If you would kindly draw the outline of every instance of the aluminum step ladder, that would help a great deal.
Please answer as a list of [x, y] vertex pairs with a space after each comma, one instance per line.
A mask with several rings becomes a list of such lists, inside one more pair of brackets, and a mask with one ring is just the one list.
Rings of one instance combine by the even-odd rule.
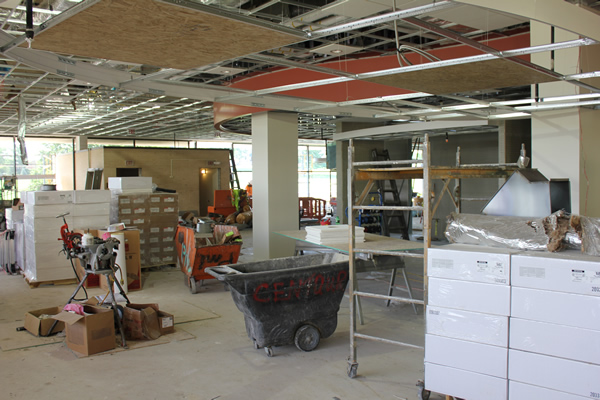
[[[392, 180], [380, 180], [376, 181], [379, 193], [381, 193], [382, 205], [387, 206], [402, 206], [402, 202], [400, 196], [400, 191], [405, 182], [403, 180], [400, 189], [397, 184], [396, 180], [390, 179]], [[391, 224], [394, 219], [398, 219], [399, 228], [403, 239], [408, 240], [409, 238], [409, 229], [405, 215], [405, 211], [393, 210], [383, 211], [382, 220], [382, 235], [386, 236], [390, 236], [390, 228]], [[377, 149], [372, 149], [372, 161], [381, 162], [386, 162], [391, 160], [387, 149], [380, 151]]]
[[229, 175], [230, 189], [241, 189], [237, 170], [234, 158], [234, 152], [231, 148], [229, 151], [229, 163], [230, 168]]

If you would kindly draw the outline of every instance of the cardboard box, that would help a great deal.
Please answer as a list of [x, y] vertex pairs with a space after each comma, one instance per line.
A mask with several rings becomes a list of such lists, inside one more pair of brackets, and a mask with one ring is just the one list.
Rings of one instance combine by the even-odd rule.
[[430, 249], [428, 253], [428, 276], [442, 278], [508, 285], [510, 282], [510, 254], [516, 251], [480, 246], [473, 246], [452, 244], [450, 245]]
[[512, 255], [513, 270], [511, 276], [513, 286], [588, 295], [600, 297], [600, 261], [598, 257], [587, 256], [575, 251], [568, 251], [560, 254], [550, 253]]
[[157, 304], [136, 304], [130, 303], [124, 308], [123, 317], [123, 326], [126, 338], [132, 340], [157, 339], [161, 334], [159, 326], [158, 313], [159, 309]]
[[512, 287], [511, 316], [518, 318], [563, 325], [580, 328], [599, 330], [600, 324], [600, 298], [592, 296], [571, 294], [558, 292]]
[[426, 312], [426, 333], [453, 338], [466, 340], [485, 344], [508, 347], [509, 321], [509, 317], [452, 309], [441, 307], [428, 305]]
[[110, 202], [105, 202], [103, 203], [95, 203], [77, 204], [73, 204], [71, 214], [74, 217], [103, 216], [109, 216], [110, 212]]
[[36, 205], [68, 204], [73, 203], [73, 190], [66, 190], [64, 191], [32, 191], [26, 192], [27, 194], [25, 204]]
[[97, 237], [102, 238], [105, 234], [118, 233], [123, 234], [125, 239], [125, 243], [124, 244], [126, 253], [139, 253], [140, 243], [139, 244], [140, 238], [140, 233], [138, 229], [129, 228], [124, 230], [116, 232], [109, 232], [105, 230], [97, 230]]
[[494, 346], [428, 334], [426, 334], [425, 341], [425, 362], [446, 366], [497, 377], [507, 379], [508, 355], [508, 348], [504, 347]]
[[510, 316], [510, 286], [503, 285], [464, 281], [436, 278], [429, 278], [428, 303], [431, 305], [490, 314], [505, 316]]
[[69, 229], [83, 229], [94, 228], [96, 229], [105, 227], [110, 224], [110, 220], [109, 215], [94, 215], [86, 217], [82, 216], [77, 216], [73, 217], [72, 221], [69, 225]]
[[507, 400], [508, 388], [508, 380], [491, 376], [425, 362], [425, 386], [427, 390], [464, 399]]
[[[126, 266], [125, 266], [127, 273], [127, 287], [128, 291], [140, 290], [142, 289], [141, 268], [141, 255], [138, 253], [130, 253], [126, 255]], [[101, 289], [108, 290], [108, 281], [106, 275], [101, 275], [99, 280]]]
[[520, 319], [518, 318], [510, 318], [510, 347], [514, 349], [569, 359], [577, 361], [587, 362], [600, 365], [600, 330], [592, 330]]
[[112, 190], [120, 190], [143, 189], [152, 189], [152, 177], [108, 177], [108, 188]]
[[164, 204], [166, 205], [171, 204], [177, 204], [178, 202], [178, 195], [176, 194], [171, 194], [165, 194], [162, 198], [163, 205]]
[[57, 204], [39, 205], [35, 205], [27, 204], [24, 209], [24, 216], [35, 219], [42, 218], [52, 218], [56, 220], [61, 226], [63, 223], [62, 218], [56, 218], [57, 216], [66, 213], [70, 213], [72, 218], [73, 204]]
[[174, 315], [159, 310], [157, 313], [158, 319], [158, 324], [161, 335], [164, 335], [175, 332], [174, 323]]
[[[52, 326], [56, 321], [53, 316], [60, 313], [63, 309], [63, 305], [58, 307], [53, 307], [29, 311], [25, 315], [24, 326], [27, 331], [36, 336], [49, 336], [49, 332]], [[53, 334], [63, 331], [66, 325], [63, 322], [59, 321], [51, 332]]]
[[70, 312], [63, 311], [53, 318], [57, 319], [66, 323], [66, 343], [69, 348], [79, 353], [86, 355], [90, 355], [105, 351], [110, 350], [116, 347], [114, 323], [114, 314], [112, 309], [88, 305], [84, 305], [85, 316], [80, 315]]
[[14, 201], [13, 202], [12, 207], [11, 207], [13, 211], [23, 211], [24, 209], [24, 204], [19, 197], [12, 200]]
[[600, 365], [596, 365], [554, 357], [509, 349], [509, 379], [511, 380], [581, 396], [595, 399], [600, 398]]
[[509, 396], [510, 400], [534, 400], [538, 399], [549, 400], [578, 400], [589, 399], [589, 397], [585, 397], [577, 396], [563, 392], [522, 383], [514, 381], [509, 381]]
[[73, 203], [76, 204], [99, 203], [109, 203], [111, 200], [111, 192], [108, 190], [73, 190]]

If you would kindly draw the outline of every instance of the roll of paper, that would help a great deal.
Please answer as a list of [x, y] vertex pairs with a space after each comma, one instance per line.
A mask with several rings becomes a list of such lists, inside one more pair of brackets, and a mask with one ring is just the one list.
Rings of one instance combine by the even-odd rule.
[[[127, 280], [127, 276], [125, 248], [125, 240], [124, 233], [111, 233], [111, 237], [116, 238], [120, 243], [118, 248], [116, 251], [117, 256], [116, 257], [115, 263], [118, 267], [115, 274], [115, 279], [119, 282], [123, 289], [126, 295], [128, 293]], [[115, 297], [119, 292], [119, 288], [115, 283], [114, 287]]]

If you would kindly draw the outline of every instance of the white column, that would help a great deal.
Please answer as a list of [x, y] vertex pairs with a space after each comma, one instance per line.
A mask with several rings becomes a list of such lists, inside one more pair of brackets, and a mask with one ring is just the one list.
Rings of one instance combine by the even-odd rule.
[[[580, 154], [580, 122], [579, 111], [577, 108], [532, 113], [532, 168], [536, 168], [549, 179], [569, 178], [571, 191], [571, 211], [576, 214], [580, 213], [580, 168], [579, 164]], [[578, 73], [579, 48], [559, 50], [555, 52], [555, 71], [565, 75]], [[539, 85], [539, 96], [544, 97], [574, 95], [579, 94], [578, 86], [564, 82], [553, 82]], [[531, 46], [550, 42], [550, 26], [540, 23], [531, 20]], [[551, 67], [550, 52], [531, 54], [531, 61], [547, 68]], [[555, 28], [555, 42], [577, 39], [577, 35]]]
[[86, 136], [77, 136], [75, 139], [75, 150], [78, 151], [83, 150], [87, 150], [88, 148], [88, 137]]
[[298, 150], [297, 115], [290, 113], [265, 112], [252, 115], [253, 200], [253, 245], [255, 261], [281, 257], [293, 256], [295, 248], [295, 241], [278, 235], [273, 232], [288, 230], [297, 230], [299, 226], [298, 181]]

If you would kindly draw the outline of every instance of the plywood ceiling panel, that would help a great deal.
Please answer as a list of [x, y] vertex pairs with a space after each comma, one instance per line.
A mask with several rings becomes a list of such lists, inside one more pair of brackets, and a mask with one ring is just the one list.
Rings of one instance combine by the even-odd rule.
[[296, 36], [222, 17], [152, 0], [103, 0], [36, 36], [32, 48], [67, 54], [120, 61], [130, 63], [151, 65], [185, 70], [269, 49], [291, 44], [300, 40]]
[[397, 74], [368, 79], [369, 82], [434, 94], [446, 94], [526, 85], [554, 81], [555, 79], [547, 75], [505, 60], [499, 59], [486, 61], [404, 73]]

